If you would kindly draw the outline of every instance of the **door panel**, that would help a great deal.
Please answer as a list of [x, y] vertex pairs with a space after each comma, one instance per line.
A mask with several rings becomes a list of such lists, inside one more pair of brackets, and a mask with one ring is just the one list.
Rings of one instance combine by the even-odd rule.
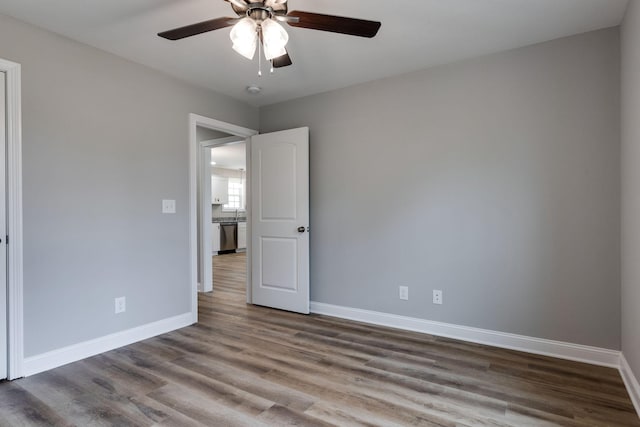
[[261, 149], [259, 158], [261, 186], [260, 197], [261, 208], [259, 212], [262, 220], [293, 220], [297, 219], [296, 190], [296, 145], [292, 143], [282, 143], [277, 145], [273, 144], [267, 149]]
[[2, 190], [2, 194], [0, 198], [0, 237], [1, 241], [0, 246], [0, 379], [6, 378], [8, 365], [7, 350], [7, 284], [6, 280], [7, 276], [7, 257], [5, 237], [6, 235], [6, 184], [5, 180], [6, 172], [6, 108], [5, 73], [0, 71], [0, 187]]
[[297, 269], [297, 238], [273, 238], [263, 237], [260, 252], [262, 256], [261, 269], [262, 276], [261, 283], [264, 288], [268, 288], [282, 290], [297, 291], [298, 287], [296, 275]]
[[309, 314], [309, 180], [308, 127], [289, 130], [251, 137], [252, 193], [252, 300], [254, 304]]

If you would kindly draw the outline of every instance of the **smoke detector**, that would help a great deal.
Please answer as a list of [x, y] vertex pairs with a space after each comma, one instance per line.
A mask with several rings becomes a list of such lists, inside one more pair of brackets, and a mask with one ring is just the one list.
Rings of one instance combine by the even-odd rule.
[[245, 90], [250, 94], [253, 95], [257, 95], [261, 93], [262, 89], [262, 88], [256, 85], [248, 85]]

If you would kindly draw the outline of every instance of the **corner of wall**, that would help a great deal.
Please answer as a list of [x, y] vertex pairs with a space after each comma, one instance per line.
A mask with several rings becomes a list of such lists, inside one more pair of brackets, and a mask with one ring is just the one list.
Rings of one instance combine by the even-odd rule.
[[619, 369], [623, 380], [629, 394], [632, 402], [638, 415], [640, 416], [640, 384], [637, 379], [627, 361], [623, 352], [620, 358], [620, 367]]

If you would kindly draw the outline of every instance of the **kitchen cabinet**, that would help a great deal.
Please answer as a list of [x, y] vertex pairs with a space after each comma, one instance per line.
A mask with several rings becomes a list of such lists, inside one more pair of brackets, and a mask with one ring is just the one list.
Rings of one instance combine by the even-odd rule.
[[237, 248], [240, 249], [246, 249], [247, 233], [247, 223], [245, 222], [238, 222], [237, 229]]
[[212, 231], [211, 235], [212, 243], [212, 253], [213, 255], [217, 255], [219, 250], [220, 250], [220, 223], [212, 223]]
[[228, 203], [228, 178], [220, 176], [212, 175], [212, 180], [211, 184], [212, 192], [212, 204], [220, 205]]

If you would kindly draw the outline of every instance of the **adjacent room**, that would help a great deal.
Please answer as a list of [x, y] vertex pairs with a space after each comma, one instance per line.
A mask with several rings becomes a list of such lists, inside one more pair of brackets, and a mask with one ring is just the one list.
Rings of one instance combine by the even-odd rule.
[[0, 0], [0, 225], [0, 426], [282, 426], [286, 425], [465, 426], [640, 426], [640, 119], [640, 0], [428, 0], [424, 1], [250, 0], [118, 0], [109, 2]]

